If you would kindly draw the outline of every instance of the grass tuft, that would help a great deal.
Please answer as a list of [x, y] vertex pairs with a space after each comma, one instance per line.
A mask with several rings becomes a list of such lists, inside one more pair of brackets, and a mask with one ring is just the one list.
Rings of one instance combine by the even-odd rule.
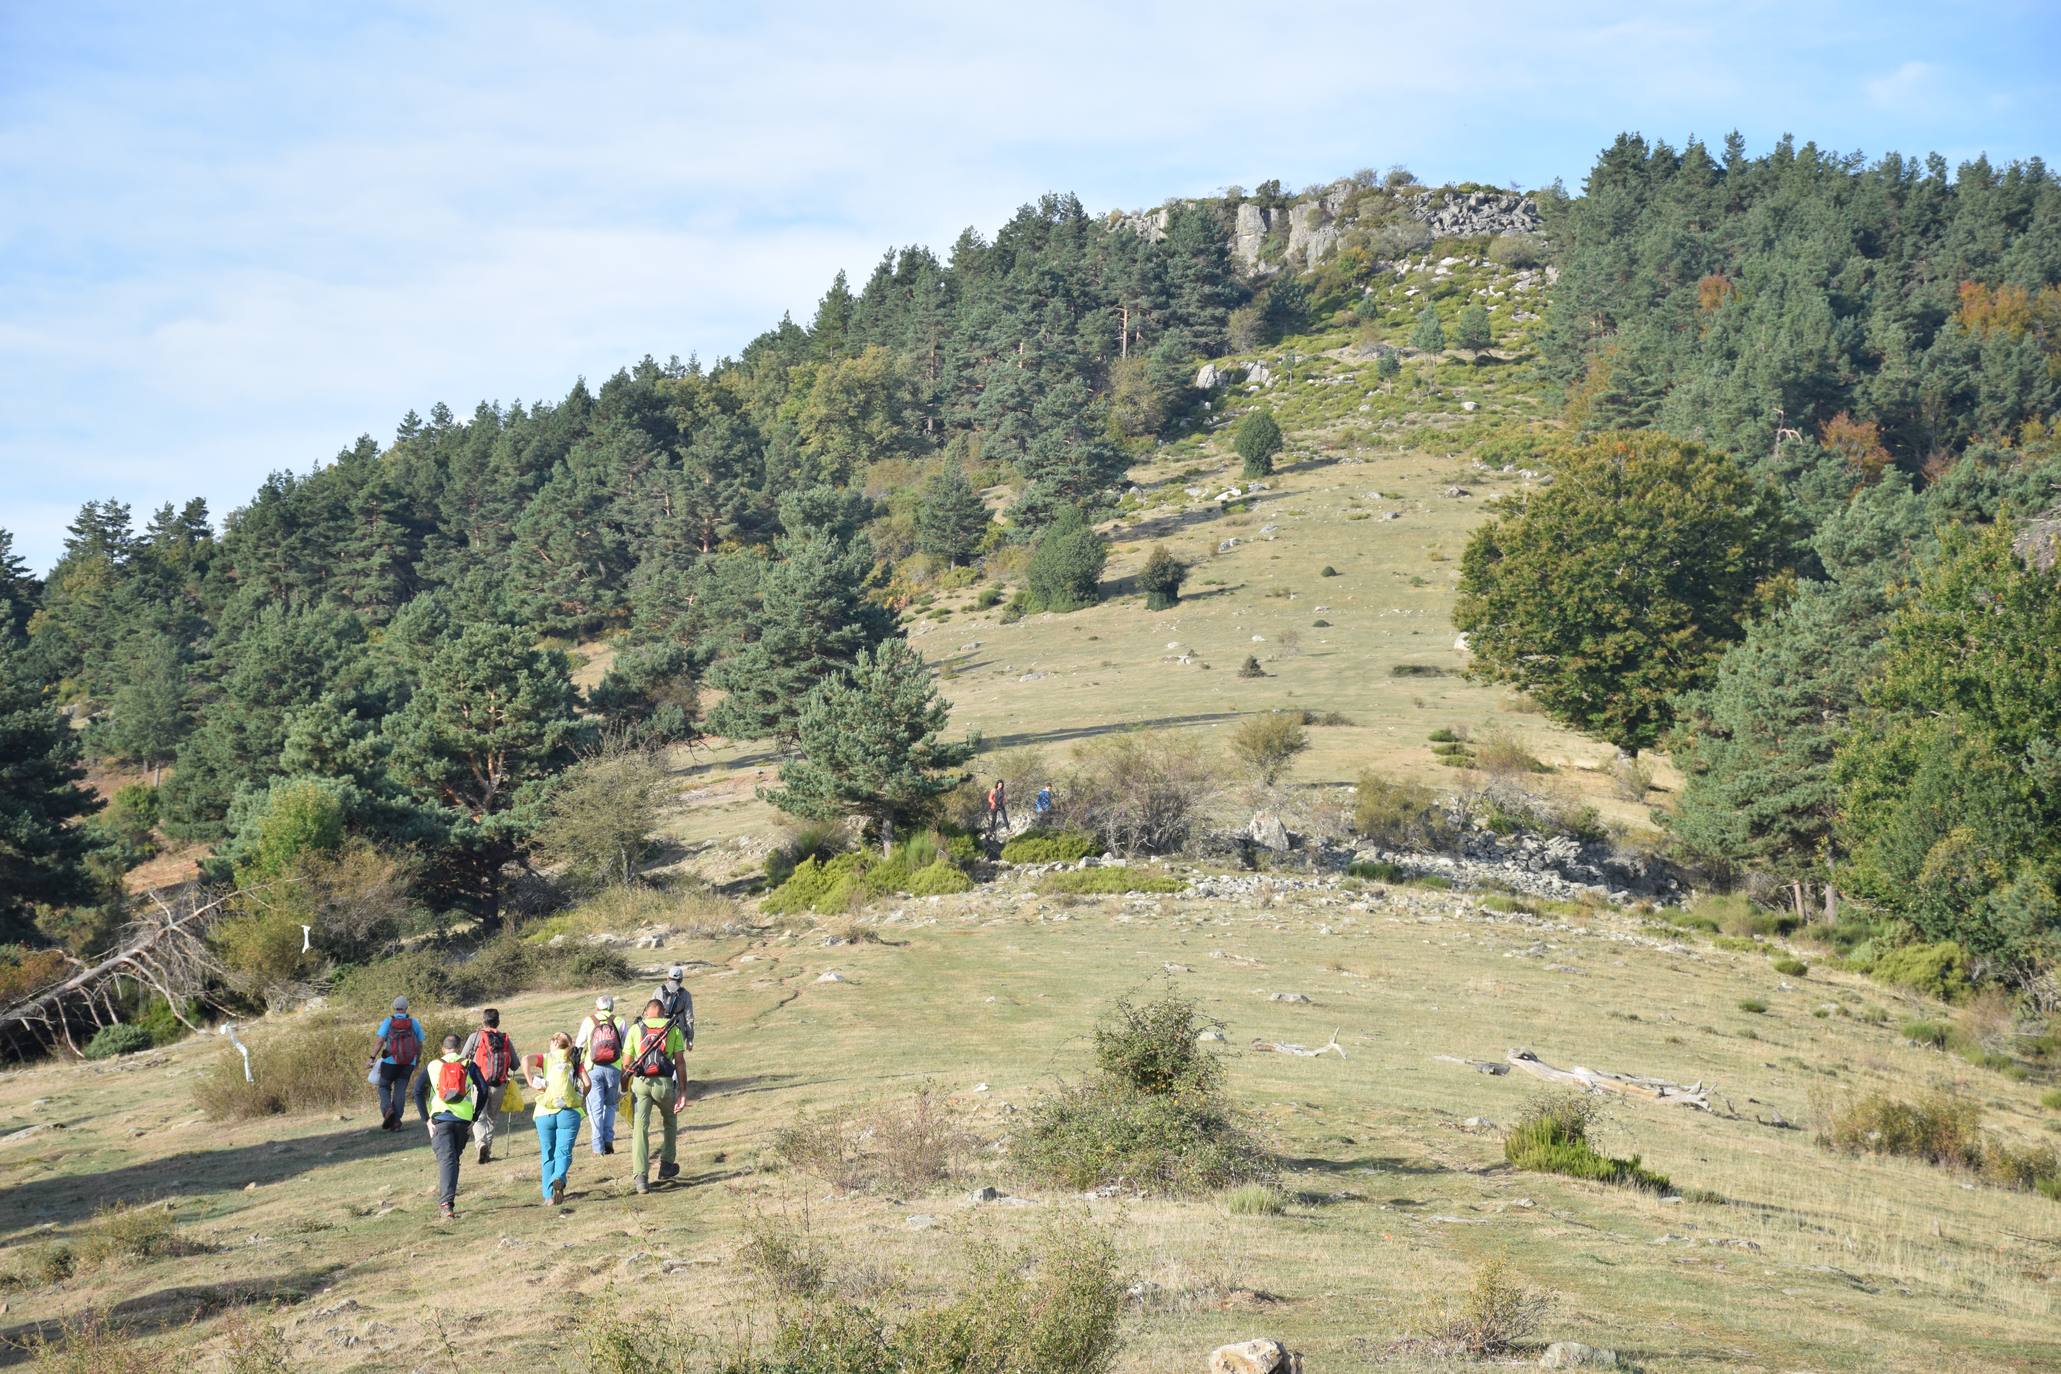
[[1667, 1177], [1644, 1168], [1638, 1155], [1627, 1159], [1605, 1156], [1592, 1146], [1587, 1136], [1600, 1117], [1600, 1107], [1590, 1098], [1548, 1093], [1533, 1098], [1505, 1138], [1505, 1157], [1517, 1168], [1630, 1187], [1653, 1192], [1668, 1192], [1671, 1185]]

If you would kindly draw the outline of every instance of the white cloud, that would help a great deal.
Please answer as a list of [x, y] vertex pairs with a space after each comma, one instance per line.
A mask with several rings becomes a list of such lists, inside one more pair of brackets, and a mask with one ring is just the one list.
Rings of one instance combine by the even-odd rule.
[[1913, 59], [1905, 61], [1889, 72], [1866, 81], [1863, 86], [1869, 102], [1877, 108], [1887, 110], [1908, 110], [1914, 107], [1930, 108], [1940, 100], [1944, 93], [1943, 74], [1937, 64]]

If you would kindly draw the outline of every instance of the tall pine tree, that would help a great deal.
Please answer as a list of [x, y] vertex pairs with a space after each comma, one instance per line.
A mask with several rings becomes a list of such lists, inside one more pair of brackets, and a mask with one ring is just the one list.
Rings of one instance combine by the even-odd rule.
[[88, 902], [95, 893], [86, 865], [89, 847], [85, 833], [75, 822], [99, 809], [100, 803], [77, 783], [83, 776], [73, 733], [42, 691], [20, 649], [0, 641], [0, 941], [35, 941], [35, 907]]

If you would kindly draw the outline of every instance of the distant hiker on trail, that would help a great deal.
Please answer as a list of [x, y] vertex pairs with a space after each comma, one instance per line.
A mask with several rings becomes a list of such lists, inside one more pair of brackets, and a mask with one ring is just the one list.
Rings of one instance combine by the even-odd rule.
[[667, 978], [654, 989], [652, 998], [661, 1003], [665, 1017], [678, 1021], [683, 1032], [687, 1049], [692, 1049], [694, 1038], [694, 1007], [691, 992], [684, 987], [685, 965], [673, 964], [669, 969]]
[[1034, 798], [1034, 809], [1037, 821], [1041, 824], [1049, 818], [1053, 809], [1053, 797], [1050, 785], [1042, 785]]
[[988, 836], [992, 838], [1008, 827], [1006, 782], [998, 777], [986, 797], [986, 815]]
[[529, 1083], [539, 1093], [534, 1104], [534, 1121], [539, 1143], [541, 1187], [544, 1204], [557, 1205], [564, 1197], [571, 1159], [582, 1115], [581, 1100], [589, 1085], [582, 1069], [582, 1057], [569, 1035], [562, 1031], [552, 1034], [546, 1053], [532, 1056]]
[[627, 1021], [613, 1012], [613, 996], [604, 994], [596, 998], [594, 1014], [583, 1020], [575, 1036], [574, 1046], [583, 1052], [587, 1079], [586, 1108], [593, 1121], [589, 1144], [596, 1155], [612, 1154], [618, 1107], [623, 1087], [623, 1065], [628, 1056], [629, 1032]]
[[[408, 998], [399, 995], [393, 1001], [391, 1014], [378, 1025], [374, 1061], [377, 1067], [379, 1099], [382, 1115], [382, 1130], [397, 1130], [406, 1105], [408, 1086], [421, 1056], [425, 1034], [421, 1023], [408, 1012]], [[427, 1080], [419, 1079], [415, 1096], [418, 1112], [427, 1122]]]
[[633, 1107], [632, 1134], [632, 1161], [635, 1192], [642, 1194], [649, 1192], [649, 1155], [648, 1126], [654, 1110], [663, 1118], [663, 1129], [659, 1181], [670, 1180], [678, 1175], [677, 1152], [678, 1114], [685, 1108], [686, 1042], [683, 1030], [664, 1013], [664, 1003], [655, 997], [646, 1004], [627, 1072]]
[[467, 1037], [461, 1051], [462, 1056], [476, 1065], [486, 1089], [474, 1133], [478, 1149], [478, 1163], [489, 1163], [495, 1132], [495, 1114], [500, 1111], [509, 1080], [519, 1060], [511, 1038], [499, 1029], [500, 1016], [497, 1008], [485, 1008], [481, 1015], [482, 1024]]
[[436, 1108], [429, 1121], [430, 1139], [438, 1165], [438, 1193], [441, 1219], [455, 1218], [454, 1207], [461, 1161], [487, 1088], [476, 1065], [461, 1054], [461, 1039], [454, 1034], [443, 1037], [443, 1053], [428, 1065], [426, 1079], [430, 1081]]

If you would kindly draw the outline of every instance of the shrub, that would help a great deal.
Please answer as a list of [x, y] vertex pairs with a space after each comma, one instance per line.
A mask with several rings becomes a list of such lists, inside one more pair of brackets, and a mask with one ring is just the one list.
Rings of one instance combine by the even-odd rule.
[[1117, 895], [1139, 893], [1172, 893], [1185, 890], [1186, 880], [1173, 875], [1140, 871], [1126, 866], [1103, 866], [1077, 870], [1066, 870], [1046, 875], [1039, 884], [1039, 891], [1049, 895]]
[[1947, 1002], [1962, 1001], [1972, 990], [1968, 974], [1968, 955], [1961, 946], [1951, 941], [1937, 943], [1896, 946], [1882, 953], [1868, 972], [1877, 980]]
[[1412, 851], [1434, 850], [1445, 847], [1456, 839], [1456, 828], [1432, 790], [1417, 783], [1383, 777], [1367, 770], [1361, 774], [1356, 787], [1353, 822], [1356, 833], [1385, 848]]
[[1493, 777], [1504, 780], [1551, 771], [1507, 731], [1498, 728], [1486, 732], [1474, 743], [1475, 767]]
[[1062, 791], [1068, 799], [1068, 817], [1104, 842], [1104, 847], [1125, 854], [1173, 852], [1185, 845], [1217, 796], [1221, 785], [1217, 769], [1196, 738], [1167, 731], [1134, 730], [1103, 736], [1082, 749]]
[[1012, 1144], [1012, 1158], [1031, 1175], [1077, 1190], [1118, 1183], [1151, 1193], [1193, 1194], [1247, 1182], [1271, 1182], [1276, 1173], [1272, 1163], [1234, 1118], [1222, 1095], [1222, 1067], [1197, 1039], [1204, 1025], [1192, 1000], [1171, 996], [1141, 1006], [1123, 1000], [1093, 1030], [1095, 1070], [1086, 1080], [1044, 1093], [1030, 1108], [1029, 1123]]
[[1612, 765], [1613, 792], [1622, 801], [1641, 802], [1651, 790], [1653, 783], [1653, 770], [1648, 764], [1635, 757], [1619, 756]]
[[1308, 748], [1309, 742], [1300, 714], [1277, 711], [1248, 718], [1241, 722], [1231, 736], [1232, 751], [1260, 782], [1269, 785], [1275, 783], [1295, 756]]
[[982, 588], [975, 598], [973, 604], [976, 609], [989, 609], [1001, 603], [1003, 599], [1003, 592], [1000, 587], [990, 584]]
[[76, 1248], [77, 1267], [91, 1267], [202, 1253], [207, 1247], [180, 1237], [169, 1209], [159, 1204], [136, 1205], [117, 1203], [98, 1211]]
[[1139, 584], [1146, 594], [1146, 608], [1154, 611], [1169, 609], [1178, 604], [1180, 591], [1188, 572], [1188, 566], [1163, 546], [1155, 545], [1138, 577]]
[[1256, 655], [1248, 654], [1238, 670], [1237, 676], [1246, 679], [1262, 678], [1267, 676]]
[[2061, 1111], [2061, 1088], [2052, 1088], [2043, 1093], [2040, 1100], [2042, 1106], [2050, 1110]]
[[1946, 1022], [1933, 1019], [1918, 1019], [1905, 1022], [1900, 1028], [1900, 1033], [1912, 1043], [1943, 1050], [1947, 1047], [1952, 1036], [1952, 1027]]
[[302, 1113], [335, 1108], [360, 1101], [367, 1095], [365, 1056], [371, 1040], [370, 1026], [325, 1015], [251, 1029], [243, 1034], [250, 1051], [251, 1084], [245, 1082], [243, 1062], [235, 1047], [224, 1041], [194, 1085], [195, 1103], [208, 1118], [219, 1120]]
[[1407, 881], [1408, 875], [1400, 865], [1386, 861], [1357, 860], [1351, 863], [1348, 868], [1349, 876], [1391, 884], [1399, 884]]
[[1790, 977], [1804, 977], [1808, 971], [1808, 965], [1803, 961], [1792, 956], [1779, 956], [1772, 961], [1772, 969], [1779, 974]]
[[1768, 1003], [1761, 999], [1755, 998], [1740, 999], [1737, 1005], [1739, 1010], [1751, 1014], [1765, 1014], [1768, 1010]]
[[1451, 1344], [1476, 1357], [1502, 1356], [1534, 1343], [1554, 1304], [1549, 1294], [1527, 1288], [1511, 1276], [1502, 1258], [1489, 1258], [1478, 1266], [1466, 1290], [1434, 1320], [1426, 1334], [1436, 1341]]
[[883, 858], [869, 852], [851, 851], [822, 862], [812, 857], [803, 860], [783, 883], [764, 899], [761, 910], [774, 915], [842, 912], [871, 899], [898, 892], [918, 896], [943, 895], [971, 890], [974, 881], [953, 862], [953, 853], [966, 848], [964, 837], [920, 835], [904, 840], [894, 856]]
[[768, 879], [775, 886], [786, 882], [801, 861], [811, 858], [826, 862], [847, 847], [847, 833], [843, 824], [805, 821], [793, 824], [765, 858], [765, 872]]
[[1327, 564], [1322, 567], [1319, 574], [1320, 577], [1328, 578], [1340, 576], [1339, 572], [1334, 566]]
[[93, 1310], [60, 1319], [53, 1334], [34, 1328], [24, 1343], [36, 1367], [53, 1374], [170, 1374], [192, 1368], [191, 1352], [176, 1341], [163, 1346], [131, 1338], [113, 1325], [104, 1311]]
[[83, 1056], [90, 1060], [108, 1059], [149, 1049], [154, 1043], [150, 1032], [142, 1026], [128, 1023], [117, 1023], [100, 1028], [83, 1049]]
[[1039, 534], [1025, 577], [1025, 590], [1032, 606], [1040, 610], [1066, 612], [1092, 605], [1099, 599], [1099, 580], [1107, 561], [1107, 545], [1078, 512], [1070, 510]]
[[941, 856], [931, 863], [917, 870], [909, 876], [907, 887], [908, 895], [920, 897], [948, 895], [970, 891], [975, 885], [971, 876]]
[[1461, 741], [1461, 736], [1449, 727], [1440, 727], [1428, 733], [1427, 739], [1434, 743], [1449, 743]]
[[1980, 1172], [1985, 1156], [1980, 1105], [1939, 1092], [1909, 1103], [1881, 1093], [1866, 1094], [1841, 1104], [1827, 1114], [1815, 1140], [1820, 1146], [1847, 1154], [1874, 1153], [1915, 1159], [1935, 1165]]
[[612, 747], [577, 761], [554, 778], [535, 839], [537, 855], [544, 864], [562, 867], [573, 882], [589, 888], [634, 882], [659, 824], [660, 812], [668, 787], [666, 767], [655, 750], [633, 747]]
[[1284, 1214], [1286, 1210], [1286, 1199], [1278, 1187], [1265, 1183], [1251, 1183], [1231, 1189], [1224, 1196], [1226, 1210], [1230, 1216], [1271, 1216]]
[[910, 1098], [856, 1118], [836, 1114], [799, 1116], [794, 1124], [775, 1132], [772, 1149], [781, 1162], [845, 1191], [881, 1191], [904, 1197], [917, 1196], [962, 1174], [979, 1141], [950, 1117], [932, 1085], [925, 1084]]
[[1024, 831], [1008, 840], [1001, 849], [1000, 858], [1011, 863], [1029, 863], [1076, 862], [1103, 852], [1103, 843], [1096, 836], [1080, 830], [1052, 831], [1034, 829]]
[[1263, 477], [1272, 473], [1275, 458], [1284, 444], [1278, 423], [1269, 408], [1261, 407], [1248, 413], [1239, 423], [1233, 441], [1233, 449], [1241, 459], [1243, 476], [1247, 478]]
[[1519, 269], [1539, 266], [1545, 259], [1544, 248], [1537, 236], [1525, 233], [1506, 232], [1496, 235], [1489, 244], [1487, 254], [1490, 260], [1502, 266]]
[[1595, 1149], [1588, 1137], [1601, 1114], [1597, 1103], [1586, 1097], [1546, 1093], [1534, 1097], [1526, 1105], [1516, 1125], [1505, 1136], [1505, 1158], [1516, 1168], [1626, 1186], [1654, 1192], [1669, 1191], [1669, 1179], [1642, 1167], [1639, 1156], [1624, 1159], [1605, 1156]]

